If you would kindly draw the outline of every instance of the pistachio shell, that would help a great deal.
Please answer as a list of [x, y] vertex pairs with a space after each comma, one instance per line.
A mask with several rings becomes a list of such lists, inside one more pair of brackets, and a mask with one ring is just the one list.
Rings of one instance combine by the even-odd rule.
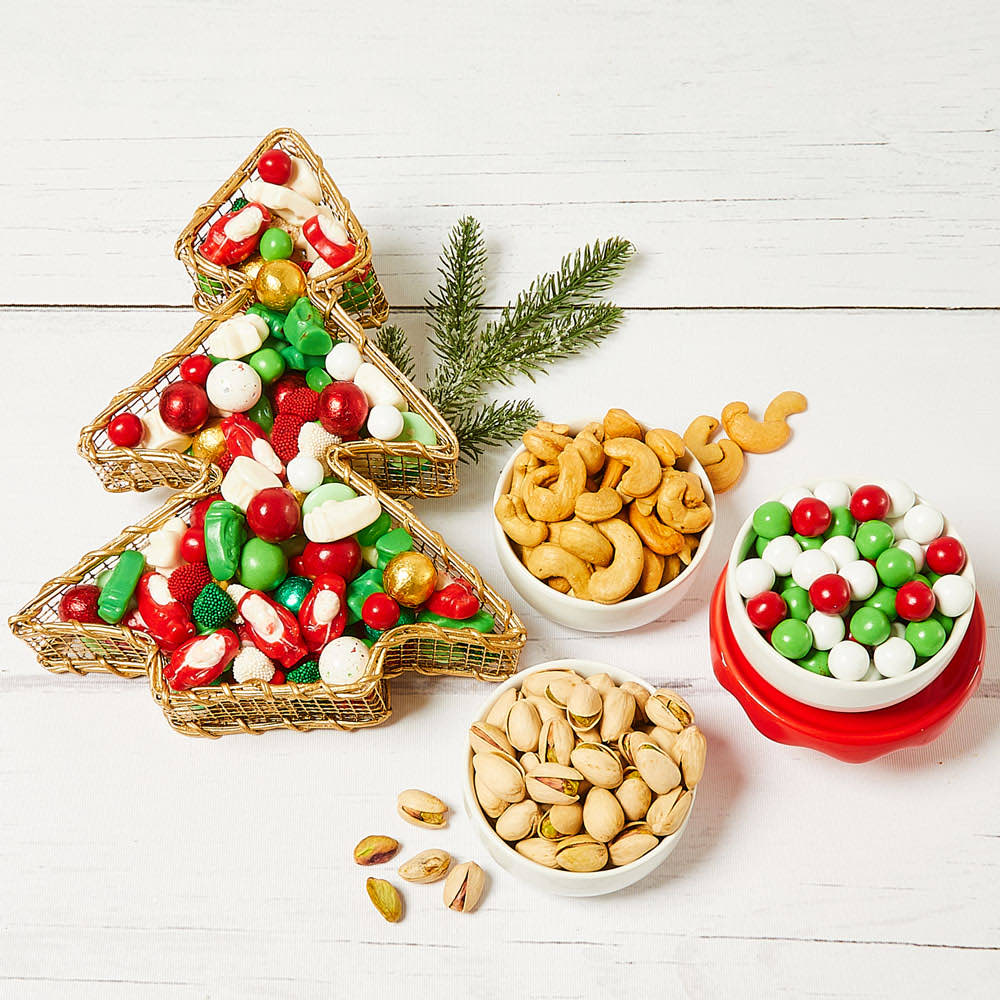
[[621, 805], [612, 793], [605, 788], [595, 787], [587, 795], [583, 808], [583, 820], [584, 828], [589, 835], [599, 842], [606, 843], [614, 838], [623, 829], [625, 818]]
[[687, 702], [669, 688], [659, 688], [650, 697], [645, 706], [645, 714], [654, 725], [663, 727], [673, 732], [677, 732], [694, 721], [693, 713]]
[[551, 680], [564, 680], [568, 679], [573, 683], [579, 682], [579, 677], [574, 671], [567, 669], [552, 669], [529, 674], [524, 677], [520, 690], [526, 695], [545, 696], [545, 690]]
[[451, 855], [441, 849], [429, 849], [421, 852], [402, 864], [398, 869], [399, 874], [405, 881], [421, 884], [433, 883], [443, 877], [447, 872], [451, 863]]
[[590, 676], [585, 679], [585, 683], [593, 687], [605, 698], [610, 691], [616, 689], [616, 685], [613, 679], [606, 673], [601, 672]]
[[668, 836], [674, 833], [682, 824], [689, 810], [693, 800], [692, 793], [677, 787], [664, 794], [659, 796], [653, 801], [646, 818], [653, 833], [659, 836]]
[[508, 807], [509, 803], [497, 796], [483, 781], [477, 772], [474, 776], [474, 787], [480, 806], [485, 814], [492, 819], [497, 819]]
[[526, 772], [536, 767], [542, 762], [538, 754], [530, 750], [529, 752], [522, 754], [519, 759], [521, 766]]
[[567, 871], [582, 872], [598, 871], [604, 867], [608, 859], [607, 847], [586, 834], [582, 834], [557, 842], [555, 856], [556, 864]]
[[531, 838], [515, 844], [515, 849], [521, 855], [545, 867], [552, 868], [558, 867], [556, 860], [557, 843], [540, 838]]
[[[566, 709], [570, 698], [574, 690], [584, 686], [577, 675], [573, 674], [568, 676], [561, 676], [550, 679], [545, 688], [544, 695], [552, 704], [561, 709]], [[590, 691], [595, 690], [590, 687]]]
[[555, 719], [565, 719], [565, 710], [558, 707], [544, 697], [530, 695], [525, 699], [533, 704], [537, 710], [542, 723]]
[[664, 793], [675, 787], [681, 780], [680, 770], [671, 758], [657, 744], [647, 741], [642, 743], [633, 751], [636, 765], [643, 779], [653, 792], [660, 794]]
[[515, 749], [523, 752], [536, 749], [538, 744], [541, 721], [537, 708], [529, 701], [522, 699], [513, 704], [510, 709], [506, 720], [505, 731], [508, 740]]
[[636, 769], [630, 769], [624, 773], [622, 784], [616, 789], [615, 794], [622, 806], [626, 818], [630, 821], [640, 820], [646, 815], [652, 800], [652, 794], [649, 787]]
[[514, 751], [503, 729], [488, 722], [478, 722], [469, 727], [470, 745], [475, 753], [485, 753], [499, 751], [513, 755]]
[[600, 737], [603, 742], [612, 743], [631, 728], [635, 713], [635, 700], [632, 694], [619, 688], [614, 688], [603, 695], [603, 709], [600, 727]]
[[598, 691], [589, 685], [579, 684], [571, 692], [566, 706], [567, 714], [567, 719], [574, 730], [578, 732], [585, 732], [593, 728], [600, 721], [603, 709], [603, 702]]
[[650, 695], [650, 691], [644, 686], [633, 681], [629, 681], [621, 684], [621, 690], [626, 691], [633, 695], [636, 706], [634, 724], [638, 725], [646, 720], [645, 707], [647, 701]]
[[634, 765], [635, 761], [635, 751], [637, 747], [643, 743], [650, 741], [648, 735], [640, 731], [633, 730], [633, 731], [625, 734], [617, 741], [618, 749], [623, 759], [627, 762]]
[[550, 804], [565, 804], [577, 801], [579, 797], [579, 788], [583, 778], [578, 770], [558, 764], [542, 763], [527, 774], [525, 781], [526, 791], [535, 802]]
[[364, 838], [356, 845], [353, 856], [356, 863], [363, 866], [369, 866], [383, 863], [391, 859], [399, 851], [399, 843], [393, 838], [382, 835], [372, 835]]
[[444, 827], [447, 823], [448, 807], [443, 801], [431, 794], [418, 789], [409, 789], [400, 793], [397, 799], [397, 811], [402, 818], [414, 825], [428, 827]]
[[387, 922], [397, 922], [401, 919], [403, 909], [401, 897], [393, 885], [386, 880], [369, 877], [366, 883], [366, 889], [369, 897], [376, 909]]
[[707, 749], [707, 743], [703, 734], [696, 725], [689, 725], [677, 737], [675, 741], [672, 756], [678, 762], [685, 787], [692, 788], [700, 781], [704, 771]]
[[485, 884], [485, 876], [481, 868], [473, 862], [466, 862], [452, 868], [445, 881], [443, 896], [445, 906], [457, 912], [471, 912], [476, 908], [482, 896]]
[[541, 818], [538, 828], [539, 836], [549, 840], [557, 840], [564, 837], [578, 834], [583, 826], [583, 808], [580, 802], [570, 804], [560, 805], [553, 805]]
[[571, 765], [589, 782], [596, 787], [611, 789], [618, 787], [623, 777], [623, 770], [620, 762], [614, 751], [600, 743], [592, 742], [580, 743], [571, 753]]
[[527, 799], [511, 806], [498, 818], [495, 829], [498, 836], [507, 841], [518, 841], [532, 836], [536, 831], [541, 814], [539, 807], [534, 801]]
[[508, 802], [520, 802], [525, 796], [525, 785], [523, 769], [512, 757], [499, 753], [486, 753], [473, 756], [473, 766], [476, 773], [495, 796]]
[[654, 726], [648, 734], [649, 739], [655, 743], [669, 755], [674, 758], [674, 746], [678, 734], [660, 726]]
[[518, 698], [518, 690], [511, 688], [501, 694], [494, 703], [486, 717], [485, 722], [502, 730], [503, 725], [509, 711], [510, 707]]
[[543, 723], [539, 734], [538, 753], [543, 762], [552, 763], [558, 763], [568, 767], [570, 761], [570, 756], [576, 741], [576, 735], [562, 714], [557, 717]]
[[659, 840], [653, 833], [648, 823], [642, 822], [635, 822], [626, 826], [608, 846], [609, 856], [612, 865], [618, 867], [631, 863], [647, 853], [658, 845]]

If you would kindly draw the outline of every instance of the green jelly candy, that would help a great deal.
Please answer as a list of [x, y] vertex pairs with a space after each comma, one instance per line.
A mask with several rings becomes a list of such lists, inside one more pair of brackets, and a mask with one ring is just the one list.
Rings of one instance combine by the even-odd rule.
[[954, 618], [945, 615], [938, 610], [934, 610], [931, 615], [931, 619], [939, 623], [945, 631], [946, 635], [950, 635], [954, 625]]
[[286, 361], [278, 351], [270, 348], [262, 348], [249, 357], [248, 363], [258, 374], [263, 384], [268, 385], [283, 375], [286, 369]]
[[333, 347], [333, 340], [324, 328], [322, 315], [307, 297], [301, 297], [294, 304], [286, 317], [283, 329], [289, 343], [304, 355], [327, 355]]
[[884, 642], [891, 633], [891, 625], [888, 616], [882, 611], [872, 607], [862, 606], [852, 616], [850, 620], [850, 634], [860, 643], [867, 646], [875, 646]]
[[389, 531], [391, 527], [391, 518], [389, 514], [383, 510], [375, 521], [357, 533], [355, 537], [359, 545], [363, 548], [372, 547], [378, 539]]
[[378, 568], [383, 571], [393, 557], [403, 552], [411, 551], [413, 547], [413, 538], [404, 528], [397, 528], [387, 532], [377, 539], [374, 546], [378, 555]]
[[361, 613], [364, 602], [372, 593], [383, 592], [382, 571], [376, 568], [372, 568], [359, 576], [350, 584], [347, 594], [347, 604], [354, 621], [361, 620]]
[[321, 313], [310, 301], [307, 296], [301, 296], [292, 306], [285, 318], [283, 327], [286, 339], [292, 342], [293, 336], [299, 328], [305, 325], [323, 325], [323, 317]]
[[800, 546], [803, 551], [809, 550], [818, 549], [822, 546], [824, 539], [820, 536], [806, 536], [796, 533], [793, 536]]
[[859, 553], [863, 559], [875, 559], [894, 544], [894, 531], [886, 522], [879, 520], [871, 520], [860, 525], [855, 536], [855, 542]]
[[289, 344], [281, 348], [279, 352], [285, 360], [287, 367], [294, 370], [304, 371], [307, 367], [305, 359], [301, 351]]
[[270, 261], [290, 258], [293, 251], [293, 242], [291, 236], [284, 230], [278, 227], [271, 227], [262, 234], [259, 243], [259, 251], [264, 260]]
[[804, 622], [814, 610], [806, 590], [794, 584], [780, 592], [787, 605], [788, 616], [793, 619]]
[[863, 607], [873, 608], [884, 613], [890, 621], [894, 621], [897, 617], [897, 613], [895, 604], [896, 594], [896, 590], [890, 587], [884, 586], [880, 588], [865, 601]]
[[907, 625], [905, 632], [905, 637], [919, 657], [930, 657], [938, 653], [945, 643], [947, 636], [944, 626], [932, 617], [922, 622], [912, 622]]
[[318, 660], [307, 660], [300, 663], [286, 675], [286, 680], [293, 683], [302, 684], [306, 684], [317, 683], [320, 679], [320, 674]]
[[764, 550], [771, 540], [757, 535], [754, 545], [754, 549], [758, 558], [762, 557]]
[[913, 557], [905, 550], [895, 547], [890, 547], [881, 553], [876, 560], [876, 570], [880, 580], [887, 586], [898, 588], [911, 579], [915, 572], [915, 563]]
[[458, 629], [469, 628], [484, 634], [492, 632], [495, 626], [494, 616], [482, 609], [469, 618], [461, 620], [453, 619], [426, 611], [420, 612], [417, 616], [417, 622], [434, 624], [441, 627]]
[[207, 563], [214, 579], [222, 581], [231, 579], [236, 573], [240, 560], [240, 554], [247, 537], [245, 517], [241, 509], [232, 503], [223, 500], [212, 502], [205, 515], [204, 530]]
[[797, 660], [805, 656], [812, 647], [813, 641], [812, 631], [806, 623], [795, 618], [789, 618], [777, 623], [771, 634], [771, 644], [780, 653], [787, 658]]
[[250, 410], [246, 411], [246, 416], [257, 423], [266, 434], [269, 434], [273, 426], [274, 420], [273, 411], [271, 403], [267, 396], [262, 394], [259, 400]]
[[124, 615], [146, 565], [144, 556], [139, 551], [127, 550], [120, 555], [116, 564], [102, 590], [98, 602], [98, 614], [106, 622], [113, 624], [118, 623]]
[[282, 582], [287, 574], [287, 558], [279, 545], [267, 542], [259, 538], [250, 538], [243, 547], [240, 560], [240, 583], [251, 589], [267, 591], [272, 589]]
[[111, 568], [106, 568], [96, 577], [95, 584], [99, 589], [103, 589], [111, 575], [113, 571]]
[[786, 506], [778, 501], [769, 501], [759, 506], [753, 514], [753, 527], [758, 536], [765, 538], [769, 540], [789, 533], [791, 529], [791, 515]]
[[209, 582], [203, 588], [193, 602], [192, 611], [192, 617], [201, 632], [214, 631], [230, 620], [236, 612], [236, 605], [232, 598], [214, 582]]
[[317, 487], [308, 494], [302, 504], [302, 513], [303, 517], [317, 507], [330, 500], [341, 501], [355, 498], [357, 494], [353, 489], [339, 482], [325, 483]]
[[820, 650], [812, 649], [805, 657], [801, 658], [797, 661], [798, 665], [814, 673], [824, 676], [832, 676], [828, 667], [828, 658], [829, 654], [827, 650]]
[[275, 601], [297, 615], [300, 608], [305, 598], [312, 586], [312, 581], [307, 578], [298, 576], [288, 576], [275, 590], [272, 596]]
[[858, 524], [847, 506], [836, 506], [831, 509], [831, 523], [826, 533], [827, 537], [841, 536], [854, 537]]
[[303, 355], [306, 370], [314, 367], [325, 368], [325, 364], [326, 354], [315, 355], [307, 353]]
[[272, 336], [280, 340], [284, 340], [284, 328], [285, 314], [268, 308], [259, 303], [252, 306], [246, 310], [247, 313], [257, 315], [261, 317], [266, 321]]
[[333, 381], [332, 377], [326, 372], [325, 368], [318, 366], [314, 366], [309, 368], [306, 374], [306, 380], [307, 386], [316, 392], [320, 392]]

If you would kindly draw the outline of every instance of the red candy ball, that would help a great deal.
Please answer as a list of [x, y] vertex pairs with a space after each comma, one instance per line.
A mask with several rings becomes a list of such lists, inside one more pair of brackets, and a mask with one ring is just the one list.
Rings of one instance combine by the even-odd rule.
[[859, 522], [884, 519], [890, 507], [890, 498], [884, 489], [876, 485], [869, 484], [858, 487], [851, 496], [849, 507], [851, 515]]
[[169, 385], [162, 391], [159, 402], [159, 413], [167, 427], [180, 434], [190, 434], [196, 431], [204, 424], [209, 412], [209, 401], [204, 389], [190, 382], [180, 381]]
[[203, 387], [213, 366], [211, 359], [205, 354], [196, 354], [190, 356], [182, 362], [178, 369], [183, 380]]
[[263, 153], [258, 163], [258, 172], [262, 180], [268, 183], [279, 185], [284, 185], [291, 177], [292, 163], [290, 156], [279, 148], [273, 148]]
[[774, 591], [766, 591], [748, 600], [746, 606], [748, 616], [752, 624], [761, 631], [770, 631], [787, 616], [787, 605], [783, 598]]
[[936, 601], [933, 591], [923, 582], [915, 580], [903, 584], [896, 593], [895, 606], [898, 616], [906, 621], [923, 621], [930, 617], [936, 605]]
[[276, 543], [289, 538], [298, 531], [300, 518], [300, 508], [295, 496], [287, 489], [280, 487], [271, 487], [258, 492], [249, 503], [246, 512], [247, 524], [257, 536], [267, 542]]
[[306, 386], [305, 376], [293, 371], [284, 375], [273, 383], [270, 390], [272, 400], [276, 412], [281, 412], [286, 396], [298, 389]]
[[144, 427], [139, 417], [131, 413], [124, 413], [116, 416], [108, 424], [107, 432], [109, 440], [118, 447], [133, 448], [137, 446], [143, 437]]
[[965, 548], [959, 540], [951, 536], [942, 536], [929, 543], [925, 552], [925, 560], [928, 567], [936, 573], [943, 575], [956, 574], [961, 572], [965, 565], [967, 557]]
[[326, 573], [335, 573], [348, 582], [352, 581], [360, 572], [362, 565], [361, 545], [353, 538], [346, 538], [335, 542], [326, 543], [308, 542], [298, 560], [298, 572], [310, 578]]
[[323, 428], [330, 433], [342, 436], [356, 434], [365, 423], [369, 409], [367, 399], [363, 391], [352, 382], [338, 381], [326, 386], [320, 394], [318, 418]]
[[97, 608], [101, 590], [97, 586], [90, 584], [80, 584], [65, 591], [58, 605], [58, 616], [61, 621], [75, 621], [85, 623], [101, 623]]
[[829, 506], [819, 498], [811, 497], [806, 497], [797, 502], [791, 513], [791, 523], [794, 531], [806, 537], [814, 537], [822, 535], [830, 525], [832, 518]]
[[377, 631], [383, 631], [394, 627], [400, 619], [400, 607], [397, 602], [387, 595], [383, 593], [376, 592], [369, 595], [362, 606], [362, 618], [366, 625]]
[[204, 534], [202, 527], [191, 527], [183, 535], [181, 541], [181, 554], [184, 560], [189, 563], [204, 562], [206, 557]]
[[204, 524], [205, 516], [209, 506], [214, 502], [219, 501], [224, 499], [220, 493], [215, 493], [196, 502], [192, 509], [189, 521], [190, 528], [202, 528]]
[[841, 614], [850, 605], [850, 589], [847, 580], [838, 574], [834, 573], [829, 573], [821, 576], [812, 583], [808, 590], [809, 598], [815, 610], [825, 614]]

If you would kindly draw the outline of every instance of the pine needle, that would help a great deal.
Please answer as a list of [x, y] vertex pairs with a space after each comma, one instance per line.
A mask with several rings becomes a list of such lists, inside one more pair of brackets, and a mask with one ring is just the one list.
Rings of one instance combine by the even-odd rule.
[[426, 301], [431, 332], [429, 339], [437, 352], [442, 358], [455, 360], [467, 353], [476, 338], [479, 321], [479, 309], [485, 290], [486, 249], [479, 222], [471, 216], [465, 216], [450, 230], [448, 242], [442, 250], [440, 272], [442, 280], [435, 292], [430, 293]]
[[452, 426], [458, 438], [463, 462], [478, 462], [487, 448], [500, 446], [518, 438], [523, 432], [536, 423], [542, 416], [530, 399], [514, 401], [492, 402], [473, 413], [460, 415], [452, 420]]
[[375, 338], [376, 345], [400, 371], [407, 379], [412, 379], [415, 373], [415, 363], [407, 336], [403, 329], [395, 325], [390, 324], [380, 327]]

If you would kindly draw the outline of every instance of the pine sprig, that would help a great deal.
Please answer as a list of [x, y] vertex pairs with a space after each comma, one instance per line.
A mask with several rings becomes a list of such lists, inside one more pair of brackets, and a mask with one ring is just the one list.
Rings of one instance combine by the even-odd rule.
[[440, 272], [442, 279], [437, 290], [429, 294], [426, 302], [431, 332], [430, 341], [439, 355], [444, 358], [456, 359], [466, 352], [476, 338], [479, 321], [479, 310], [485, 291], [486, 248], [480, 225], [475, 218], [466, 215], [451, 229], [448, 242], [442, 250]]
[[400, 371], [407, 379], [412, 379], [415, 373], [415, 364], [411, 348], [405, 331], [396, 325], [389, 324], [379, 328], [376, 338], [376, 345]]
[[530, 399], [513, 401], [493, 402], [479, 408], [476, 412], [457, 415], [450, 421], [458, 439], [463, 462], [478, 462], [485, 449], [509, 443], [538, 421], [542, 416]]

